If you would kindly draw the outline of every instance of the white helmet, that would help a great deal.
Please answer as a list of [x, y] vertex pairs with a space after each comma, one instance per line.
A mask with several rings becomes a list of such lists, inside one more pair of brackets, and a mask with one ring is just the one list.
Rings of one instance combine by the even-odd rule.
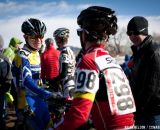
[[69, 36], [69, 29], [65, 28], [58, 28], [58, 29], [54, 31], [53, 36], [53, 37], [57, 38], [56, 37], [64, 38], [68, 38]]

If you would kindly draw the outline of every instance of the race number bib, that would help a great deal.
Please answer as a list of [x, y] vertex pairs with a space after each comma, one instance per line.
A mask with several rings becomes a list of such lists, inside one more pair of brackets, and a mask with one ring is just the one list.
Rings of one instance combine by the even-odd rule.
[[113, 68], [109, 69], [106, 69], [104, 72], [105, 78], [107, 89], [108, 98], [112, 114], [115, 115], [121, 115], [130, 113], [135, 112], [135, 105], [131, 90], [127, 79], [123, 72], [118, 68]]
[[131, 90], [128, 80], [118, 64], [116, 64], [116, 63], [112, 57], [106, 55], [104, 56], [98, 57], [96, 60], [96, 62], [99, 68], [103, 73], [104, 74], [105, 82], [107, 87], [107, 91], [109, 103], [112, 115], [122, 115], [134, 112], [136, 111], [135, 104]]
[[94, 70], [78, 69], [75, 74], [76, 76], [76, 91], [87, 92], [94, 93], [94, 94], [98, 91], [99, 85], [99, 80], [98, 73], [95, 71]]

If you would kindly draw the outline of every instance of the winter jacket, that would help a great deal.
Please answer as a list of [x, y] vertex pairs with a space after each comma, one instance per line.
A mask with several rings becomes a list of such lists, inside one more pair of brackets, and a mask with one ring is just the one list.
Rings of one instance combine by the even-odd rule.
[[44, 52], [43, 54], [42, 52], [41, 59], [41, 78], [43, 79], [50, 80], [57, 76], [58, 76], [59, 72], [59, 59], [60, 51], [55, 49], [53, 46], [49, 46], [49, 48], [47, 48]]
[[15, 37], [14, 37], [12, 38], [11, 39], [9, 45], [9, 47], [4, 49], [2, 53], [3, 53], [3, 55], [9, 58], [10, 63], [12, 63], [13, 60], [18, 50], [19, 49], [15, 47], [17, 46], [15, 45], [23, 43], [22, 42], [22, 41]]
[[1, 54], [0, 55], [0, 94], [4, 94], [5, 93], [10, 89], [12, 77], [11, 68], [11, 66], [7, 58], [5, 57]]
[[130, 77], [130, 84], [132, 88], [137, 110], [136, 113], [137, 114], [144, 115], [142, 114], [149, 115], [155, 115], [160, 114], [160, 44], [156, 43], [158, 42], [153, 41], [153, 37], [149, 36], [145, 38], [145, 39], [139, 47], [132, 46], [133, 55], [130, 62], [129, 60], [129, 62], [132, 73]]
[[1, 54], [0, 55], [0, 129], [5, 129], [6, 122], [5, 118], [6, 120], [6, 109], [5, 111], [6, 107], [4, 106], [6, 106], [6, 102], [5, 93], [10, 89], [12, 77], [11, 70], [11, 66], [7, 58], [5, 57]]

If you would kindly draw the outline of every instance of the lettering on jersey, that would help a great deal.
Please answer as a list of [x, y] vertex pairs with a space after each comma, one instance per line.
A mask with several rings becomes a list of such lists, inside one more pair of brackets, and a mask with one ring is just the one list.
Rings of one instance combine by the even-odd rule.
[[99, 87], [99, 81], [98, 74], [97, 72], [93, 70], [89, 70], [83, 69], [82, 70], [78, 69], [75, 73], [76, 79], [75, 77], [76, 81], [75, 81], [77, 86], [76, 87], [76, 91], [86, 92], [95, 93], [96, 93]]
[[119, 68], [121, 67], [117, 64], [116, 63], [115, 59], [113, 58], [109, 55], [103, 55], [105, 56], [96, 57], [96, 59], [95, 60], [99, 68], [99, 70], [103, 70], [107, 68], [113, 68], [114, 67]]
[[[121, 115], [131, 113], [136, 111], [135, 104], [131, 90], [129, 84], [128, 80], [119, 65], [114, 63], [110, 62], [111, 60], [106, 59], [106, 57], [107, 56], [103, 56], [101, 57], [97, 57], [99, 58], [95, 60], [97, 61], [101, 61], [100, 60], [102, 61], [100, 62], [96, 62], [98, 66], [98, 67], [102, 69], [103, 75], [104, 75], [107, 88], [107, 91], [109, 103], [111, 110], [112, 114], [115, 115]], [[105, 66], [104, 63], [106, 63], [107, 64]], [[106, 60], [106, 62], [104, 61]], [[102, 62], [103, 61], [103, 63]]]

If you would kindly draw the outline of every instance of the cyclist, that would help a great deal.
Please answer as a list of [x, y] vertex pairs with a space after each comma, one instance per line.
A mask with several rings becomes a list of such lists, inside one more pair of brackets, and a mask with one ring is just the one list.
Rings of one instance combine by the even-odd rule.
[[81, 28], [77, 30], [77, 32], [80, 38], [82, 47], [84, 52], [82, 56], [79, 60], [76, 65], [76, 69], [75, 73], [76, 77], [75, 88], [75, 92], [71, 107], [66, 115], [65, 114], [64, 124], [57, 129], [64, 130], [66, 127], [70, 130], [85, 130], [86, 128], [85, 124], [90, 116], [91, 109], [93, 113], [91, 113], [94, 125], [97, 130], [106, 130], [125, 129], [132, 128], [134, 124], [133, 113], [135, 110], [135, 106], [133, 98], [129, 84], [127, 79], [124, 73], [121, 68], [105, 49], [105, 47], [109, 39], [109, 36], [115, 34], [117, 30], [117, 18], [112, 9], [104, 7], [96, 6], [91, 6], [81, 12], [77, 19], [78, 24]]
[[40, 78], [40, 70], [41, 72], [40, 63], [40, 58], [38, 50], [41, 48], [42, 43], [44, 36], [46, 32], [46, 28], [45, 24], [41, 21], [37, 19], [33, 18], [30, 18], [23, 22], [23, 23], [21, 27], [22, 32], [24, 33], [24, 38], [26, 42], [23, 47], [18, 53], [15, 58], [13, 62], [13, 66], [12, 71], [14, 78], [14, 82], [17, 89], [18, 95], [18, 104], [17, 109], [20, 110], [25, 110], [29, 108], [29, 110], [33, 112], [34, 116], [31, 117], [29, 121], [34, 130], [42, 130], [46, 128], [50, 119], [50, 115], [48, 110], [47, 105], [44, 100], [45, 99], [52, 96], [56, 96], [54, 94], [41, 88], [42, 84], [42, 82]]
[[68, 98], [72, 97], [72, 94], [74, 90], [74, 85], [75, 85], [74, 81], [74, 77], [75, 61], [75, 57], [73, 51], [67, 46], [69, 35], [69, 29], [65, 28], [59, 28], [54, 31], [53, 36], [55, 39], [56, 43], [58, 47], [58, 51], [59, 49], [61, 53], [60, 52], [59, 65], [59, 75], [53, 79], [52, 83], [59, 81], [60, 81], [63, 87], [62, 88], [64, 97]]

